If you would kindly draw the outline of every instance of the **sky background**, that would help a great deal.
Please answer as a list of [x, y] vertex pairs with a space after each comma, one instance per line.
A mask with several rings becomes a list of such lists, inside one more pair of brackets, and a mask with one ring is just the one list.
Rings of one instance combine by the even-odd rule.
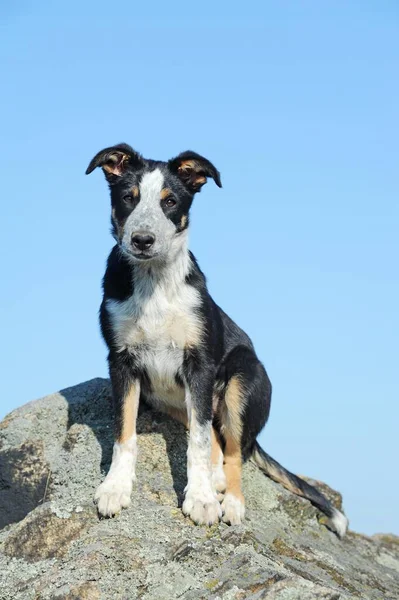
[[125, 140], [148, 158], [167, 159], [188, 148], [209, 157], [222, 173], [222, 191], [210, 181], [194, 201], [190, 244], [205, 273], [214, 299], [250, 334], [274, 384], [271, 418], [259, 440], [268, 452], [294, 472], [322, 479], [344, 494], [344, 506], [353, 529], [370, 534], [383, 531], [398, 533], [399, 381], [398, 375], [399, 301], [398, 267], [399, 9], [398, 1], [308, 1], [208, 2], [91, 2], [21, 2], [2, 4], [0, 29], [1, 115], [0, 126], [2, 205], [0, 324], [2, 366], [0, 416], [30, 400], [97, 376], [107, 376], [106, 350], [99, 333], [97, 316], [105, 261], [113, 242], [109, 232], [109, 200], [105, 180], [99, 170], [89, 177], [83, 175], [92, 156], [103, 147]]

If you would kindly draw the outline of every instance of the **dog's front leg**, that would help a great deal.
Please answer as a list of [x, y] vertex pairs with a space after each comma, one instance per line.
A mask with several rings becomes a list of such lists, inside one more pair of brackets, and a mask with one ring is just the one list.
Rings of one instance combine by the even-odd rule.
[[135, 469], [137, 453], [136, 423], [140, 392], [140, 381], [132, 366], [132, 359], [129, 355], [122, 353], [109, 356], [109, 365], [113, 396], [115, 427], [115, 439], [111, 466], [105, 480], [97, 489], [95, 496], [100, 514], [104, 516], [112, 516], [120, 512], [122, 508], [129, 506], [131, 499], [132, 485], [135, 478]]
[[221, 508], [212, 484], [211, 445], [212, 411], [213, 374], [202, 370], [188, 368], [186, 374], [186, 401], [190, 427], [187, 457], [187, 469], [188, 481], [185, 493], [185, 499], [182, 507], [184, 514], [188, 515], [195, 523], [210, 525], [217, 522], [221, 516]]

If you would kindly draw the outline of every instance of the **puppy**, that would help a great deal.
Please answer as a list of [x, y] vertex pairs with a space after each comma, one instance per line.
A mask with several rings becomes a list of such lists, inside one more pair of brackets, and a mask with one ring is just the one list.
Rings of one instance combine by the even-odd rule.
[[271, 399], [271, 384], [249, 338], [212, 299], [208, 292], [205, 278], [188, 247], [189, 212], [195, 195], [210, 178], [221, 188], [220, 173], [210, 161], [192, 151], [187, 151], [166, 162], [145, 159], [126, 143], [101, 150], [91, 161], [85, 173], [90, 174], [97, 166], [102, 168], [110, 188], [112, 230], [116, 243], [109, 256], [103, 283], [104, 294], [100, 310], [101, 331], [109, 350], [108, 359], [115, 415], [115, 439], [111, 468], [95, 495], [100, 515], [112, 516], [129, 505], [135, 473], [137, 449], [136, 422], [140, 398], [186, 424], [189, 430], [187, 461], [187, 485], [182, 509], [195, 523], [210, 525], [222, 519], [229, 524], [240, 524], [244, 518], [245, 506], [241, 485], [242, 462], [251, 457], [267, 475], [293, 492], [309, 500], [329, 517], [331, 526], [340, 537], [345, 534], [348, 522], [316, 489], [284, 468], [261, 449], [256, 439], [268, 419]]

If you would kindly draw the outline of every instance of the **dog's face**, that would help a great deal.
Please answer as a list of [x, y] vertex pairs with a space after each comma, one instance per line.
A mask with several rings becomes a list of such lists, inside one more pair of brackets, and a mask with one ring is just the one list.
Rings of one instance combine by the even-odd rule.
[[154, 260], [165, 261], [174, 258], [181, 247], [185, 237], [183, 233], [188, 228], [189, 212], [194, 196], [206, 182], [208, 177], [213, 178], [216, 184], [221, 187], [220, 174], [207, 159], [191, 151], [185, 152], [167, 162], [159, 162], [145, 159], [125, 143], [101, 150], [91, 161], [85, 174], [91, 173], [96, 167], [102, 167], [111, 190], [112, 218], [113, 234], [125, 256], [135, 262]]

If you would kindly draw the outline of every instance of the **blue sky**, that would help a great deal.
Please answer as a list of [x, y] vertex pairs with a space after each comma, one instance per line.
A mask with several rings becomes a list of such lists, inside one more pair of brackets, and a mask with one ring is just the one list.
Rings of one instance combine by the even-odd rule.
[[398, 363], [399, 315], [398, 253], [399, 7], [396, 1], [271, 1], [247, 2], [236, 7], [231, 2], [171, 3], [95, 2], [35, 3], [23, 1], [1, 7], [0, 66], [2, 80], [0, 137], [2, 184], [1, 291], [2, 371], [1, 416], [29, 400], [97, 376], [106, 376], [106, 351], [99, 334], [97, 318], [105, 260], [113, 242], [109, 232], [109, 199], [101, 172], [83, 176], [89, 160], [101, 148], [124, 140], [150, 158], [167, 159], [188, 148], [211, 159], [222, 173], [223, 190], [209, 183], [194, 202], [190, 245], [206, 274], [214, 299], [250, 334], [274, 384], [271, 418], [260, 439], [265, 449], [292, 471], [322, 479], [343, 493], [345, 508], [354, 529], [371, 534], [381, 530], [399, 533], [397, 468], [399, 400]]

